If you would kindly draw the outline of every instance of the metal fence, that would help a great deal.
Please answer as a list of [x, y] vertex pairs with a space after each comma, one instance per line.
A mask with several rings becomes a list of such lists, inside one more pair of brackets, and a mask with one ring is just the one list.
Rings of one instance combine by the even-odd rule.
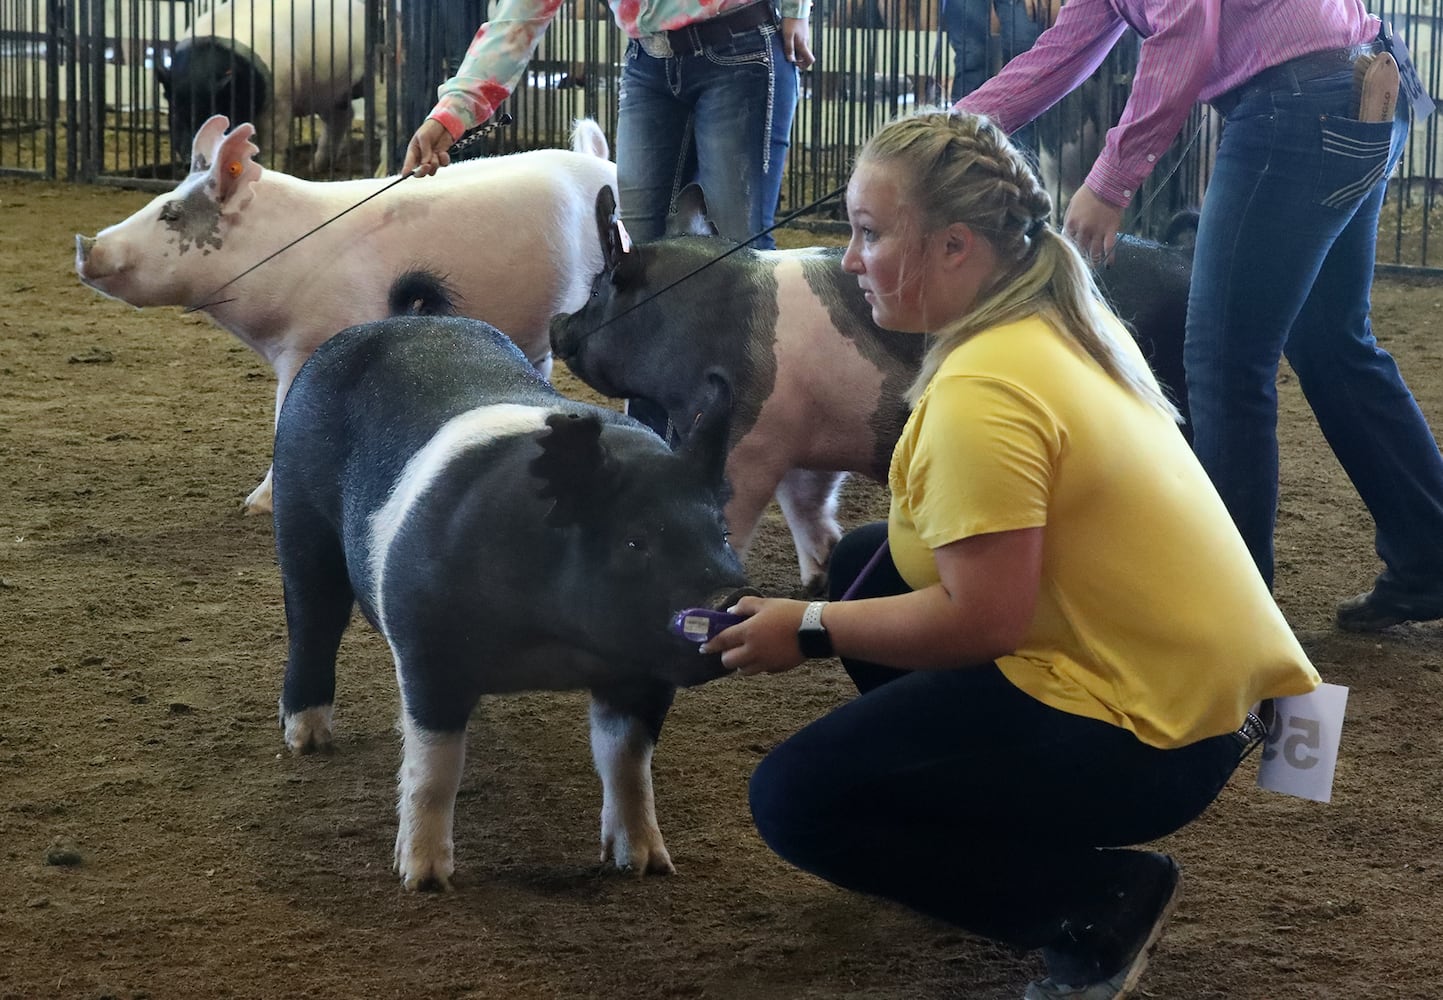
[[[186, 173], [188, 136], [197, 122], [196, 95], [174, 92], [169, 79], [180, 62], [214, 71], [232, 120], [255, 120], [260, 127], [265, 162], [301, 176], [330, 179], [396, 171], [411, 133], [433, 104], [436, 85], [454, 70], [488, 7], [481, 0], [0, 0], [0, 172], [97, 183], [166, 188]], [[882, 122], [913, 107], [948, 99], [955, 62], [937, 0], [817, 0], [811, 24], [816, 66], [804, 74], [781, 210], [806, 207], [845, 183], [856, 149]], [[565, 0], [507, 106], [517, 123], [488, 137], [488, 154], [563, 144], [575, 117], [593, 117], [613, 137], [623, 41], [603, 0]], [[1127, 38], [1093, 78], [1040, 119], [1035, 132], [1040, 172], [1060, 203], [1077, 187], [1128, 96], [1136, 56], [1135, 39]], [[1416, 129], [1390, 193], [1380, 237], [1379, 265], [1413, 272], [1438, 269], [1430, 228], [1440, 174], [1437, 114]], [[1197, 206], [1210, 169], [1221, 122], [1199, 107], [1137, 197], [1125, 226], [1155, 236], [1178, 209]], [[1443, 94], [1443, 56], [1436, 42], [1443, 30], [1443, 0], [1373, 0], [1372, 6], [1407, 41], [1430, 93]], [[842, 217], [836, 202], [818, 206], [808, 218], [819, 225]], [[995, 24], [985, 60], [994, 70], [1002, 61]], [[1048, 0], [1036, 0], [1037, 18], [1055, 14]], [[248, 76], [237, 65], [262, 68]]]

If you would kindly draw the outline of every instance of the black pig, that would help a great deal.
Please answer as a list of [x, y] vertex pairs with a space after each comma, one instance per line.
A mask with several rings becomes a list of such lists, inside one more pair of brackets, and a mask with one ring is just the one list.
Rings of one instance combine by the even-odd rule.
[[[654, 816], [650, 769], [652, 751], [676, 687], [709, 681], [723, 673], [718, 656], [705, 656], [666, 628], [674, 611], [690, 606], [726, 606], [744, 582], [739, 560], [726, 541], [721, 502], [729, 395], [720, 383], [702, 404], [700, 420], [677, 453], [635, 421], [614, 411], [567, 400], [551, 390], [510, 340], [482, 321], [428, 315], [387, 319], [350, 328], [321, 345], [301, 369], [281, 409], [275, 445], [274, 523], [289, 633], [289, 653], [280, 710], [287, 746], [302, 753], [330, 745], [337, 648], [355, 602], [390, 645], [401, 689], [404, 756], [400, 774], [395, 864], [407, 888], [448, 887], [453, 871], [452, 823], [468, 717], [481, 695], [535, 689], [590, 689], [593, 756], [603, 783], [602, 857], [648, 873], [673, 869]], [[393, 311], [417, 297], [415, 285], [398, 282], [392, 293]]]

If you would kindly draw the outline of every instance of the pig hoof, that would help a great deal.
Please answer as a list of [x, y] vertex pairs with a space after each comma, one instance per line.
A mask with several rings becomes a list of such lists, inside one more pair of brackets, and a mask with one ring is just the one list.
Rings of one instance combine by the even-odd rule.
[[270, 475], [248, 495], [243, 504], [243, 512], [247, 515], [269, 514], [273, 511], [271, 480]]
[[448, 893], [454, 891], [454, 887], [449, 877], [438, 872], [433, 872], [423, 875], [403, 875], [403, 886], [407, 891], [438, 892]]
[[294, 754], [306, 754], [319, 751], [330, 751], [332, 747], [332, 705], [311, 707], [292, 714], [282, 714], [286, 745]]
[[395, 868], [402, 880], [403, 886], [407, 891], [429, 891], [450, 892], [454, 889], [451, 878], [454, 872], [454, 862], [449, 852], [444, 850], [436, 851], [434, 857], [426, 857], [430, 852], [415, 847], [407, 848], [398, 843], [395, 862]]
[[675, 875], [675, 869], [665, 846], [658, 838], [654, 844], [615, 842], [604, 842], [601, 853], [601, 862], [604, 866], [608, 860], [613, 858], [617, 869], [633, 872], [640, 876], [655, 875]]
[[827, 596], [828, 590], [828, 578], [825, 571], [820, 570], [805, 579], [802, 588], [803, 596], [811, 598]]

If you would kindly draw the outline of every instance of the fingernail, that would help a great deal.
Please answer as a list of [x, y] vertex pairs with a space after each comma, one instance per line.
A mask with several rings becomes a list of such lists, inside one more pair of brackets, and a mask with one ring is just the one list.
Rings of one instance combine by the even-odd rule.
[[698, 652], [704, 655], [710, 652], [708, 645], [705, 643], [698, 645]]
[[726, 609], [728, 614], [735, 614], [739, 613], [737, 609], [739, 605], [734, 605]]

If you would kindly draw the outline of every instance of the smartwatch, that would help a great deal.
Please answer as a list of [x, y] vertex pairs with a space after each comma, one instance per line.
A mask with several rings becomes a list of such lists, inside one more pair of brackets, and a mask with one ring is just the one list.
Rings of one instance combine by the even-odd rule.
[[804, 612], [798, 631], [798, 644], [803, 655], [808, 658], [825, 658], [833, 655], [832, 643], [828, 632], [822, 623], [822, 611], [828, 602], [816, 601], [808, 604]]

